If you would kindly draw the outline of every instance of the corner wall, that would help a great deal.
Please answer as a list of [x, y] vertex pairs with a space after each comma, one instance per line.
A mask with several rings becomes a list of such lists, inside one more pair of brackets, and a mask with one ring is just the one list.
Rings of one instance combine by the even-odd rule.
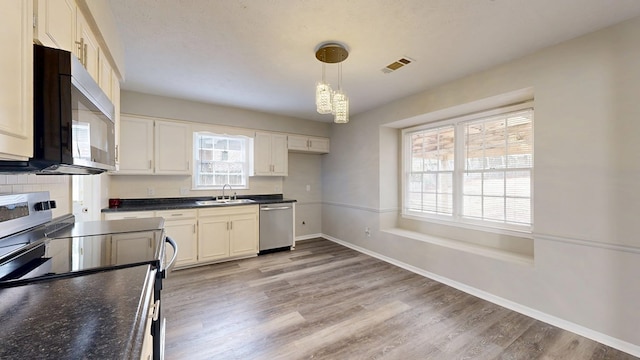
[[[640, 212], [640, 140], [640, 103], [637, 98], [640, 93], [640, 41], [640, 17], [612, 27], [554, 46], [511, 62], [400, 100], [354, 117], [347, 125], [331, 126], [332, 153], [323, 160], [324, 205], [322, 215], [324, 234], [465, 287], [532, 311], [539, 317], [640, 357], [640, 275], [640, 245], [635, 218]], [[399, 142], [385, 125], [398, 121], [527, 88], [533, 89], [535, 100], [534, 140], [535, 144], [534, 185], [534, 263], [527, 265], [415, 239], [384, 230], [395, 227], [399, 205]], [[371, 227], [371, 236], [365, 234], [364, 227]]]

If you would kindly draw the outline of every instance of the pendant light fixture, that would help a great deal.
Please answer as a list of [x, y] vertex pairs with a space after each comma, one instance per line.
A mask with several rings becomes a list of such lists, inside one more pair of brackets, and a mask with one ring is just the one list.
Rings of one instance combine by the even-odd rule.
[[[343, 45], [336, 43], [324, 43], [320, 44], [316, 52], [316, 58], [322, 62], [322, 80], [316, 84], [316, 108], [318, 113], [323, 114], [334, 114], [334, 123], [348, 123], [349, 103], [348, 98], [342, 89], [342, 63], [348, 56], [348, 52]], [[325, 64], [334, 64], [338, 63], [338, 90], [334, 92], [331, 87], [326, 81], [325, 76]]]

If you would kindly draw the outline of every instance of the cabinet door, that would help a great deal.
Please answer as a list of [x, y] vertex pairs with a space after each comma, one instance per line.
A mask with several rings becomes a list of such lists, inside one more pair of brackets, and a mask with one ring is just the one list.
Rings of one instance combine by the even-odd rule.
[[329, 139], [327, 138], [309, 138], [309, 151], [319, 153], [329, 153]]
[[33, 13], [33, 1], [3, 1], [0, 13], [0, 42], [3, 52], [0, 63], [0, 159], [26, 160], [33, 155], [33, 36], [32, 19]]
[[271, 150], [271, 154], [272, 162], [273, 166], [272, 175], [279, 176], [288, 176], [288, 160], [287, 139], [286, 135], [273, 134], [272, 137]]
[[254, 141], [254, 174], [261, 176], [267, 175], [271, 175], [272, 164], [271, 159], [271, 134], [267, 133], [256, 133]]
[[105, 56], [100, 56], [99, 61], [99, 66], [100, 70], [99, 77], [99, 83], [98, 81], [100, 87], [110, 100], [113, 101], [112, 84], [113, 86], [112, 77], [112, 69], [110, 64]]
[[120, 167], [119, 174], [153, 174], [153, 121], [149, 119], [137, 118], [125, 116], [121, 116], [120, 121], [120, 144], [119, 151]]
[[[175, 264], [175, 267], [179, 267], [194, 264], [198, 261], [198, 250], [196, 226], [196, 219], [176, 220], [170, 220], [165, 217], [165, 233], [175, 241], [178, 247], [178, 252]], [[166, 254], [167, 262], [173, 255], [173, 250], [171, 246], [167, 246], [167, 256]]]
[[36, 20], [34, 32], [36, 42], [46, 46], [71, 51], [74, 49], [75, 34], [75, 25], [76, 21], [75, 14], [76, 8], [73, 0], [36, 0], [35, 10], [36, 12]]
[[153, 256], [153, 232], [146, 233], [142, 233], [122, 234], [112, 235], [111, 240], [111, 261], [112, 265], [127, 264], [133, 263], [138, 261], [142, 258], [149, 258]]
[[225, 258], [229, 256], [229, 216], [208, 216], [206, 217], [200, 217], [198, 221], [198, 243], [199, 261], [210, 261]]
[[119, 169], [120, 163], [120, 134], [121, 130], [120, 121], [120, 83], [118, 78], [116, 74], [112, 72], [112, 100], [114, 107], [115, 139], [115, 147], [116, 155], [115, 153], [116, 171], [120, 170]]
[[[178, 253], [174, 267], [179, 267], [196, 263], [198, 259], [197, 234], [197, 228], [196, 224], [197, 210], [178, 209], [176, 210], [155, 211], [155, 216], [165, 218], [165, 233], [177, 243], [178, 247]], [[173, 255], [173, 248], [170, 246], [166, 246], [167, 250], [166, 259], [167, 263]]]
[[75, 48], [76, 52], [75, 53], [96, 82], [99, 82], [99, 63], [100, 49], [96, 38], [90, 28], [82, 12], [78, 10], [76, 13], [76, 40], [78, 43]]
[[249, 255], [254, 255], [258, 253], [258, 235], [257, 214], [241, 214], [239, 215], [234, 215], [230, 217], [230, 256]]
[[301, 136], [289, 135], [287, 144], [288, 146], [288, 150], [299, 151], [307, 151], [308, 147], [308, 138], [306, 137]]
[[190, 167], [190, 161], [192, 157], [192, 135], [189, 124], [175, 122], [161, 121], [155, 120], [155, 174], [162, 174], [187, 175], [191, 174]]

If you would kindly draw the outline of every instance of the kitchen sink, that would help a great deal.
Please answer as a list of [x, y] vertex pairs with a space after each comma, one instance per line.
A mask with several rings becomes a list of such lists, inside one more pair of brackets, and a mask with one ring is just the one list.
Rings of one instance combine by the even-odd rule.
[[196, 201], [196, 204], [202, 206], [212, 206], [221, 205], [242, 204], [246, 204], [253, 203], [256, 201], [249, 199], [219, 199], [215, 200], [208, 200]]

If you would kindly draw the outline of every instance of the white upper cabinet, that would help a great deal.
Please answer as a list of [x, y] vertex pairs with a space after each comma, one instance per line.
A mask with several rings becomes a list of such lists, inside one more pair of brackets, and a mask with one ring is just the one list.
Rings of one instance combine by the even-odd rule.
[[191, 175], [191, 170], [190, 165], [192, 157], [192, 136], [191, 127], [185, 123], [155, 120], [155, 174]]
[[311, 137], [295, 135], [288, 135], [288, 150], [294, 152], [300, 152], [317, 153], [322, 154], [329, 153], [329, 138]]
[[191, 175], [192, 141], [191, 127], [187, 123], [157, 120], [150, 118], [122, 115], [120, 121], [119, 168], [117, 174], [152, 174]]
[[254, 142], [254, 175], [259, 176], [288, 176], [288, 171], [287, 136], [280, 134], [256, 132]]
[[106, 57], [101, 55], [99, 61], [99, 68], [100, 70], [98, 83], [100, 87], [110, 100], [113, 102], [113, 85], [112, 76], [114, 76], [111, 65], [107, 60]]
[[3, 1], [0, 13], [0, 44], [2, 44], [3, 54], [0, 59], [0, 159], [26, 160], [33, 155], [33, 14], [33, 1]]
[[154, 170], [153, 163], [153, 121], [145, 118], [138, 118], [122, 115], [120, 119], [120, 142], [118, 151], [119, 165], [118, 174], [152, 174]]
[[84, 16], [81, 11], [76, 11], [76, 37], [74, 49], [74, 53], [94, 79], [99, 83], [100, 65], [100, 49], [96, 38], [89, 26]]
[[73, 51], [75, 39], [76, 6], [73, 0], [36, 0], [34, 9], [35, 13], [34, 20], [34, 38], [35, 42], [48, 47], [62, 49], [68, 51]]
[[114, 107], [115, 139], [115, 143], [116, 155], [115, 159], [116, 165], [116, 170], [120, 169], [119, 168], [120, 158], [120, 133], [121, 129], [120, 120], [120, 83], [118, 77], [112, 72], [112, 87], [111, 85], [112, 93], [112, 100]]

